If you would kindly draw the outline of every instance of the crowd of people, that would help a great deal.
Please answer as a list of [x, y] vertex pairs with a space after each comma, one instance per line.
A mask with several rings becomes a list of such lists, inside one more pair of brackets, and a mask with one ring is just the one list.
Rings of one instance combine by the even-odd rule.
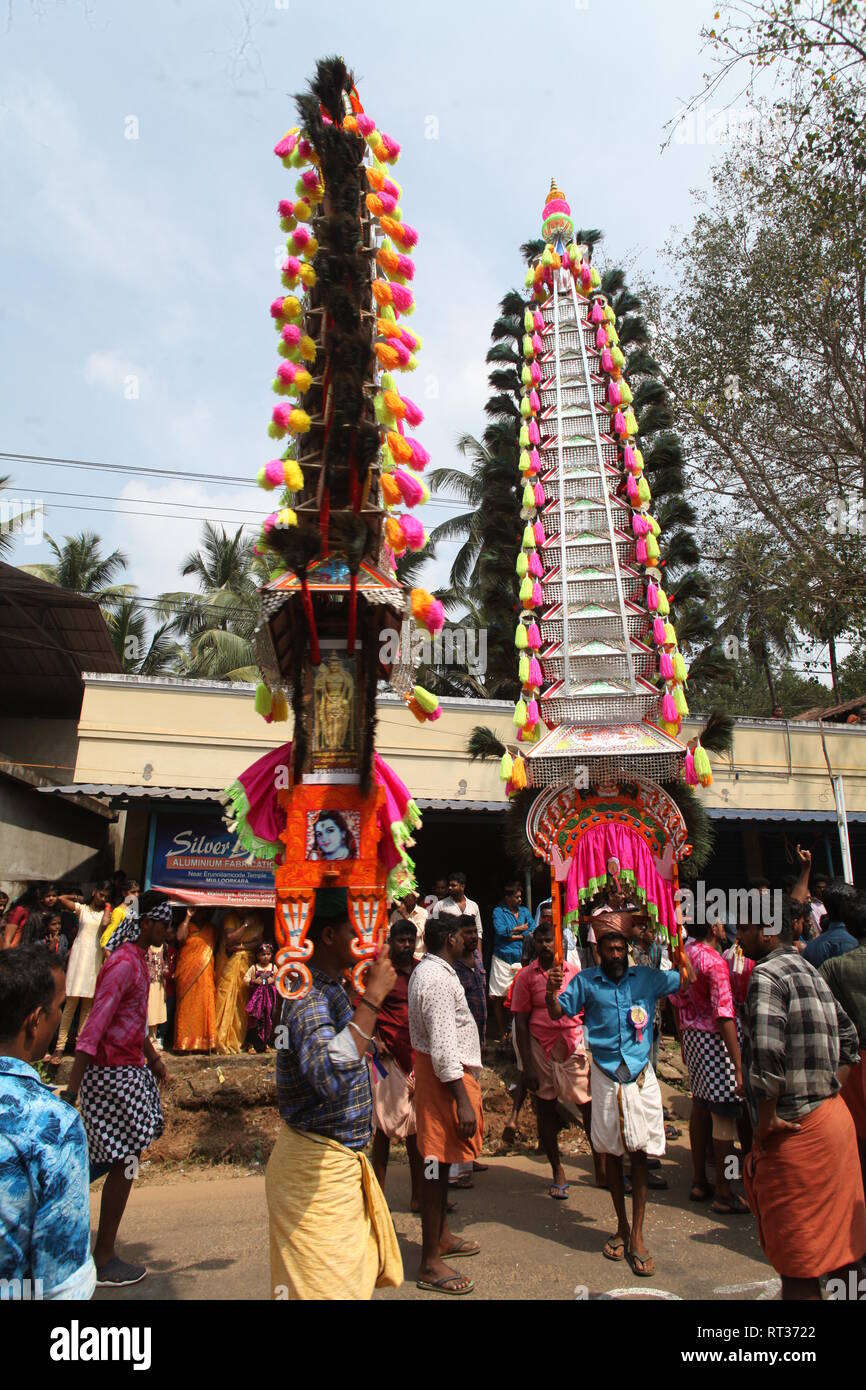
[[[163, 943], [148, 950], [148, 1035], [154, 1047], [182, 1053], [205, 1052], [226, 1055], [267, 1051], [272, 1045], [277, 1003], [275, 953], [271, 914], [247, 908], [185, 907], [174, 905]], [[42, 942], [66, 970], [66, 1005], [44, 1060], [56, 1067], [88, 1021], [100, 969], [118, 944], [121, 923], [138, 913], [139, 884], [119, 873], [111, 881], [94, 886], [84, 894], [76, 886], [31, 885], [11, 908], [5, 894], [0, 894], [0, 950]]]
[[[374, 1288], [403, 1281], [402, 1261], [385, 1195], [392, 1143], [404, 1144], [422, 1234], [416, 1286], [438, 1294], [465, 1296], [476, 1284], [455, 1265], [481, 1248], [449, 1228], [452, 1188], [473, 1185], [485, 1133], [481, 1077], [484, 1056], [508, 1048], [520, 1074], [502, 1143], [512, 1142], [527, 1097], [550, 1170], [549, 1197], [566, 1203], [572, 1196], [559, 1145], [560, 1128], [571, 1120], [585, 1127], [596, 1185], [609, 1191], [616, 1226], [599, 1253], [648, 1279], [656, 1268], [643, 1234], [649, 1189], [666, 1185], [658, 1170], [674, 1117], [665, 1111], [656, 1072], [662, 1008], [675, 1026], [689, 1080], [692, 1202], [707, 1202], [720, 1219], [752, 1219], [787, 1300], [820, 1298], [822, 1277], [847, 1275], [866, 1257], [866, 1067], [866, 894], [839, 880], [812, 878], [810, 856], [797, 848], [798, 874], [785, 884], [780, 914], [767, 909], [771, 885], [757, 882], [736, 921], [689, 921], [682, 955], [666, 940], [615, 859], [608, 862], [606, 883], [563, 928], [559, 954], [550, 899], [529, 912], [519, 882], [507, 882], [492, 917], [487, 970], [483, 957], [484, 924], [461, 871], [438, 880], [426, 899], [411, 895], [391, 905], [387, 949], [369, 966], [364, 993], [353, 998], [345, 981], [356, 960], [345, 889], [319, 890], [310, 928], [312, 989], [296, 1002], [276, 997], [272, 949], [255, 914], [223, 921], [218, 935], [210, 909], [176, 910], [166, 898], [125, 882], [77, 895], [52, 890], [32, 896], [24, 915], [3, 903], [0, 998], [0, 1276], [39, 1278], [46, 1297], [87, 1297], [94, 1286], [136, 1283], [147, 1271], [120, 1258], [114, 1245], [140, 1155], [163, 1130], [159, 1086], [166, 1078], [159, 1031], [170, 1024], [166, 978], [175, 982], [173, 1038], [180, 1048], [276, 1047], [277, 1106], [284, 1121], [266, 1172], [272, 1294], [276, 1298], [369, 1298]], [[61, 1098], [44, 1084], [34, 1066], [70, 1037], [78, 1014], [73, 1069]], [[105, 1175], [94, 1253], [89, 1249], [88, 1182]]]

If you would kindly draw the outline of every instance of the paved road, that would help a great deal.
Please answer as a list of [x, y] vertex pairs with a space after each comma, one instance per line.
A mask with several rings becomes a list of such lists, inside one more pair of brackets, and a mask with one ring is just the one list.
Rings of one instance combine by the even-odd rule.
[[[685, 1136], [671, 1147], [663, 1169], [671, 1184], [668, 1192], [653, 1193], [644, 1235], [657, 1263], [655, 1279], [637, 1281], [626, 1265], [607, 1262], [600, 1253], [605, 1237], [614, 1229], [609, 1196], [591, 1185], [589, 1159], [566, 1161], [567, 1176], [574, 1184], [567, 1204], [548, 1198], [549, 1168], [541, 1158], [518, 1156], [491, 1159], [488, 1173], [475, 1175], [475, 1188], [459, 1192], [453, 1228], [480, 1241], [482, 1254], [460, 1266], [476, 1280], [475, 1299], [550, 1298], [598, 1297], [606, 1293], [621, 1297], [739, 1298], [760, 1299], [777, 1296], [778, 1284], [762, 1256], [751, 1217], [721, 1218], [687, 1200], [690, 1166]], [[121, 1253], [147, 1262], [151, 1273], [142, 1284], [128, 1290], [98, 1291], [96, 1298], [117, 1300], [267, 1298], [268, 1270], [263, 1176], [146, 1184], [134, 1189], [121, 1230]], [[408, 1167], [399, 1163], [389, 1172], [388, 1187], [408, 1280], [400, 1288], [378, 1291], [377, 1299], [421, 1299], [441, 1297], [417, 1291], [413, 1279], [420, 1251], [420, 1220], [408, 1212]]]

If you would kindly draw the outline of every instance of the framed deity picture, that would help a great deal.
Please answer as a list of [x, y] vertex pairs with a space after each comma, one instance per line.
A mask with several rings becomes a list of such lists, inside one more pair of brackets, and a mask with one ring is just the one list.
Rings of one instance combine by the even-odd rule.
[[360, 752], [357, 691], [357, 653], [348, 656], [344, 642], [322, 639], [322, 662], [310, 672], [308, 689], [310, 738], [309, 747], [309, 772], [321, 774], [356, 774]]

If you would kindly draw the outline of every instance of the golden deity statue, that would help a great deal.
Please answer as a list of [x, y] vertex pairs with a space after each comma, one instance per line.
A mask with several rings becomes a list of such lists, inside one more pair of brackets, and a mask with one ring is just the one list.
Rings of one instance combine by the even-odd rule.
[[[315, 746], [317, 750], [332, 752], [343, 752], [347, 748], [347, 736], [352, 725], [355, 694], [353, 680], [342, 664], [336, 652], [332, 652], [327, 662], [322, 665], [316, 675], [314, 685], [315, 727]], [[348, 746], [352, 748], [355, 743], [353, 738]]]

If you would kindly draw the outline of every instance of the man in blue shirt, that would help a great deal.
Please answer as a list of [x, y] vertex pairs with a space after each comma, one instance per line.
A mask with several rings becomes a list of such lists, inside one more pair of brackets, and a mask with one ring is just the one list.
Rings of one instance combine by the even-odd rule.
[[492, 919], [494, 940], [489, 981], [489, 995], [499, 1042], [505, 1039], [506, 1028], [504, 1000], [520, 968], [524, 936], [534, 933], [535, 922], [528, 909], [522, 905], [522, 888], [518, 881], [511, 881], [504, 886], [502, 903], [493, 910]]
[[855, 906], [858, 896], [857, 889], [840, 879], [833, 879], [823, 889], [823, 902], [827, 912], [821, 922], [821, 933], [807, 943], [802, 953], [805, 960], [817, 969], [826, 961], [856, 948], [858, 944], [857, 940], [847, 929], [847, 915], [850, 910], [856, 910]]
[[89, 1163], [84, 1126], [76, 1110], [60, 1099], [41, 1080], [31, 1063], [43, 1057], [58, 1027], [65, 1000], [65, 976], [58, 962], [40, 942], [0, 953], [0, 1298], [89, 1299], [94, 1291], [96, 1274], [90, 1251]]
[[[595, 919], [601, 966], [581, 971], [562, 989], [562, 967], [556, 965], [548, 974], [546, 1001], [551, 1019], [584, 1013], [584, 1029], [591, 1052], [592, 1149], [607, 1156], [606, 1174], [618, 1222], [617, 1232], [606, 1241], [602, 1253], [613, 1261], [627, 1257], [636, 1276], [649, 1277], [656, 1269], [643, 1241], [643, 1224], [648, 1186], [648, 1156], [660, 1156], [666, 1152], [661, 1092], [650, 1061], [655, 1000], [680, 990], [679, 972], [628, 966], [628, 944], [621, 924], [604, 913]], [[632, 1223], [627, 1219], [622, 1160], [626, 1152], [631, 1158], [633, 1197]]]

